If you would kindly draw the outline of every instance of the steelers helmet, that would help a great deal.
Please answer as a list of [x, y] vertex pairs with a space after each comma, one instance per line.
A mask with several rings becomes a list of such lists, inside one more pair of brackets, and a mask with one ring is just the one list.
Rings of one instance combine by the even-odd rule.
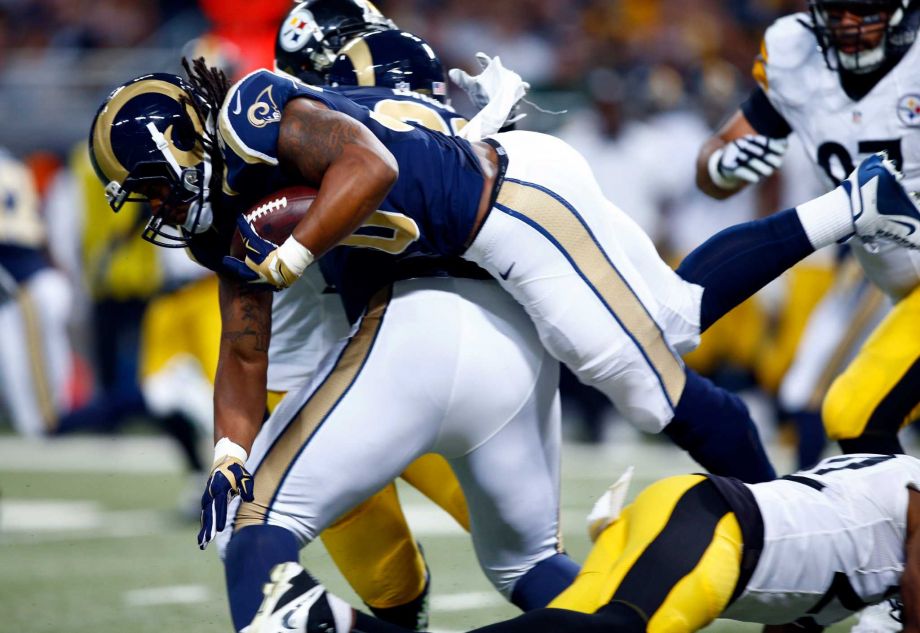
[[428, 95], [444, 103], [447, 95], [445, 72], [440, 60], [426, 41], [410, 33], [398, 30], [389, 30], [365, 34], [350, 41], [339, 53], [329, 70], [327, 80], [331, 86], [379, 86], [412, 91]]
[[[808, 0], [808, 8], [812, 19], [810, 25], [815, 34], [828, 67], [834, 70], [863, 74], [877, 70], [893, 57], [900, 57], [912, 44], [916, 36], [919, 16], [917, 10], [918, 0]], [[863, 42], [867, 29], [877, 28], [881, 25], [882, 33], [878, 43], [867, 48]], [[842, 24], [839, 16], [845, 12], [860, 17], [860, 24], [851, 26]]]
[[[152, 191], [162, 203], [143, 231], [143, 238], [162, 247], [185, 247], [194, 234], [203, 232], [211, 226], [213, 219], [209, 195], [212, 166], [207, 148], [214, 137], [214, 118], [208, 105], [188, 82], [173, 74], [154, 73], [137, 77], [113, 90], [100, 107], [93, 121], [89, 137], [89, 151], [93, 167], [105, 187], [107, 200], [116, 213], [128, 201], [146, 201]], [[188, 211], [182, 225], [176, 225], [174, 211], [177, 206], [187, 206]]]
[[275, 43], [275, 63], [276, 69], [294, 76], [309, 84], [325, 84], [325, 75], [340, 49], [353, 38], [366, 33], [397, 28], [394, 23], [382, 15], [378, 9], [368, 0], [308, 0], [295, 5], [281, 23]]

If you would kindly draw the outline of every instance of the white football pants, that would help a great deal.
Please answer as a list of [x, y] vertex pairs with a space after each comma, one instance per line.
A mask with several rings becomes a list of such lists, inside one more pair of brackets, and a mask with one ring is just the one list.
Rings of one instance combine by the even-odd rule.
[[669, 424], [685, 383], [685, 368], [680, 356], [698, 345], [701, 287], [682, 280], [660, 257], [648, 237], [629, 216], [605, 199], [584, 157], [556, 137], [531, 132], [517, 131], [493, 136], [508, 156], [508, 169], [494, 205], [464, 257], [484, 268], [522, 305], [531, 318], [547, 351], [571, 368], [581, 381], [604, 392], [626, 418], [642, 431], [657, 432]]
[[40, 436], [53, 431], [59, 415], [66, 405], [66, 389], [71, 367], [71, 360], [67, 324], [71, 309], [72, 295], [68, 281], [62, 273], [50, 267], [33, 274], [19, 289], [15, 297], [0, 305], [0, 404], [12, 420], [14, 428], [21, 434], [28, 436]]
[[[246, 465], [254, 477], [255, 502], [236, 504], [235, 531], [251, 525], [268, 524], [288, 528], [306, 545], [338, 517], [399, 476], [410, 463], [427, 452], [439, 453], [449, 460], [464, 491], [469, 508], [474, 549], [488, 578], [508, 598], [517, 580], [535, 565], [559, 551], [559, 429], [558, 363], [545, 352], [527, 315], [494, 281], [435, 278], [402, 281], [378, 295], [348, 340], [337, 345], [305, 388], [286, 397], [260, 431]], [[217, 539], [222, 551], [227, 542], [226, 531]]]

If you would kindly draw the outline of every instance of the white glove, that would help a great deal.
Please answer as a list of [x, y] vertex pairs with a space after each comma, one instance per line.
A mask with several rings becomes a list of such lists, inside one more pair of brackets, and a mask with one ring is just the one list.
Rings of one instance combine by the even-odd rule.
[[714, 184], [723, 189], [734, 190], [744, 183], [754, 184], [770, 176], [781, 166], [788, 144], [787, 139], [775, 139], [760, 135], [747, 135], [738, 138], [717, 150], [709, 157], [708, 172]]
[[474, 105], [479, 111], [460, 133], [461, 137], [474, 141], [495, 133], [503, 127], [524, 118], [525, 114], [511, 115], [514, 107], [526, 93], [530, 86], [515, 72], [505, 68], [498, 57], [491, 58], [480, 51], [476, 56], [477, 61], [483, 70], [479, 75], [472, 76], [460, 68], [450, 69], [449, 76], [452, 81], [466, 92]]
[[619, 518], [627, 495], [634, 468], [630, 465], [615, 483], [611, 485], [595, 503], [587, 518], [587, 525], [588, 533], [592, 543], [596, 541], [603, 530]]

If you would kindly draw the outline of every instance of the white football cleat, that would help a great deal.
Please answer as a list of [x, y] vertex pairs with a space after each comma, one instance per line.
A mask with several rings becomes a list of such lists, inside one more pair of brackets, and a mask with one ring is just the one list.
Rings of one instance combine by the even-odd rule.
[[880, 237], [910, 248], [920, 249], [920, 203], [914, 194], [908, 194], [900, 183], [901, 175], [884, 153], [877, 153], [863, 160], [842, 185], [849, 197], [855, 233], [864, 241], [870, 243]]
[[603, 530], [619, 518], [626, 499], [634, 468], [630, 465], [615, 483], [611, 485], [595, 503], [587, 518], [587, 525], [588, 533], [592, 543], [596, 541]]
[[320, 584], [298, 563], [290, 562], [277, 565], [272, 569], [270, 582], [263, 586], [264, 598], [253, 620], [240, 633], [336, 633], [335, 619], [324, 587]]

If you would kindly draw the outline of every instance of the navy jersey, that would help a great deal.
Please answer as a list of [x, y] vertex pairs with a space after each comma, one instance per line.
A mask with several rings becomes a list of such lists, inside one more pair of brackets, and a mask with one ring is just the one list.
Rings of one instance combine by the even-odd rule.
[[478, 159], [467, 141], [426, 129], [362, 106], [341, 94], [342, 90], [309, 86], [289, 76], [260, 70], [247, 75], [230, 89], [219, 114], [219, 133], [225, 159], [224, 192], [231, 196], [242, 194], [247, 199], [258, 198], [296, 182], [279, 168], [277, 149], [279, 124], [284, 107], [291, 99], [306, 98], [315, 100], [362, 123], [387, 147], [398, 163], [399, 177], [378, 211], [344, 244], [381, 250], [394, 254], [416, 251], [451, 256], [460, 254], [472, 230], [484, 183]]

